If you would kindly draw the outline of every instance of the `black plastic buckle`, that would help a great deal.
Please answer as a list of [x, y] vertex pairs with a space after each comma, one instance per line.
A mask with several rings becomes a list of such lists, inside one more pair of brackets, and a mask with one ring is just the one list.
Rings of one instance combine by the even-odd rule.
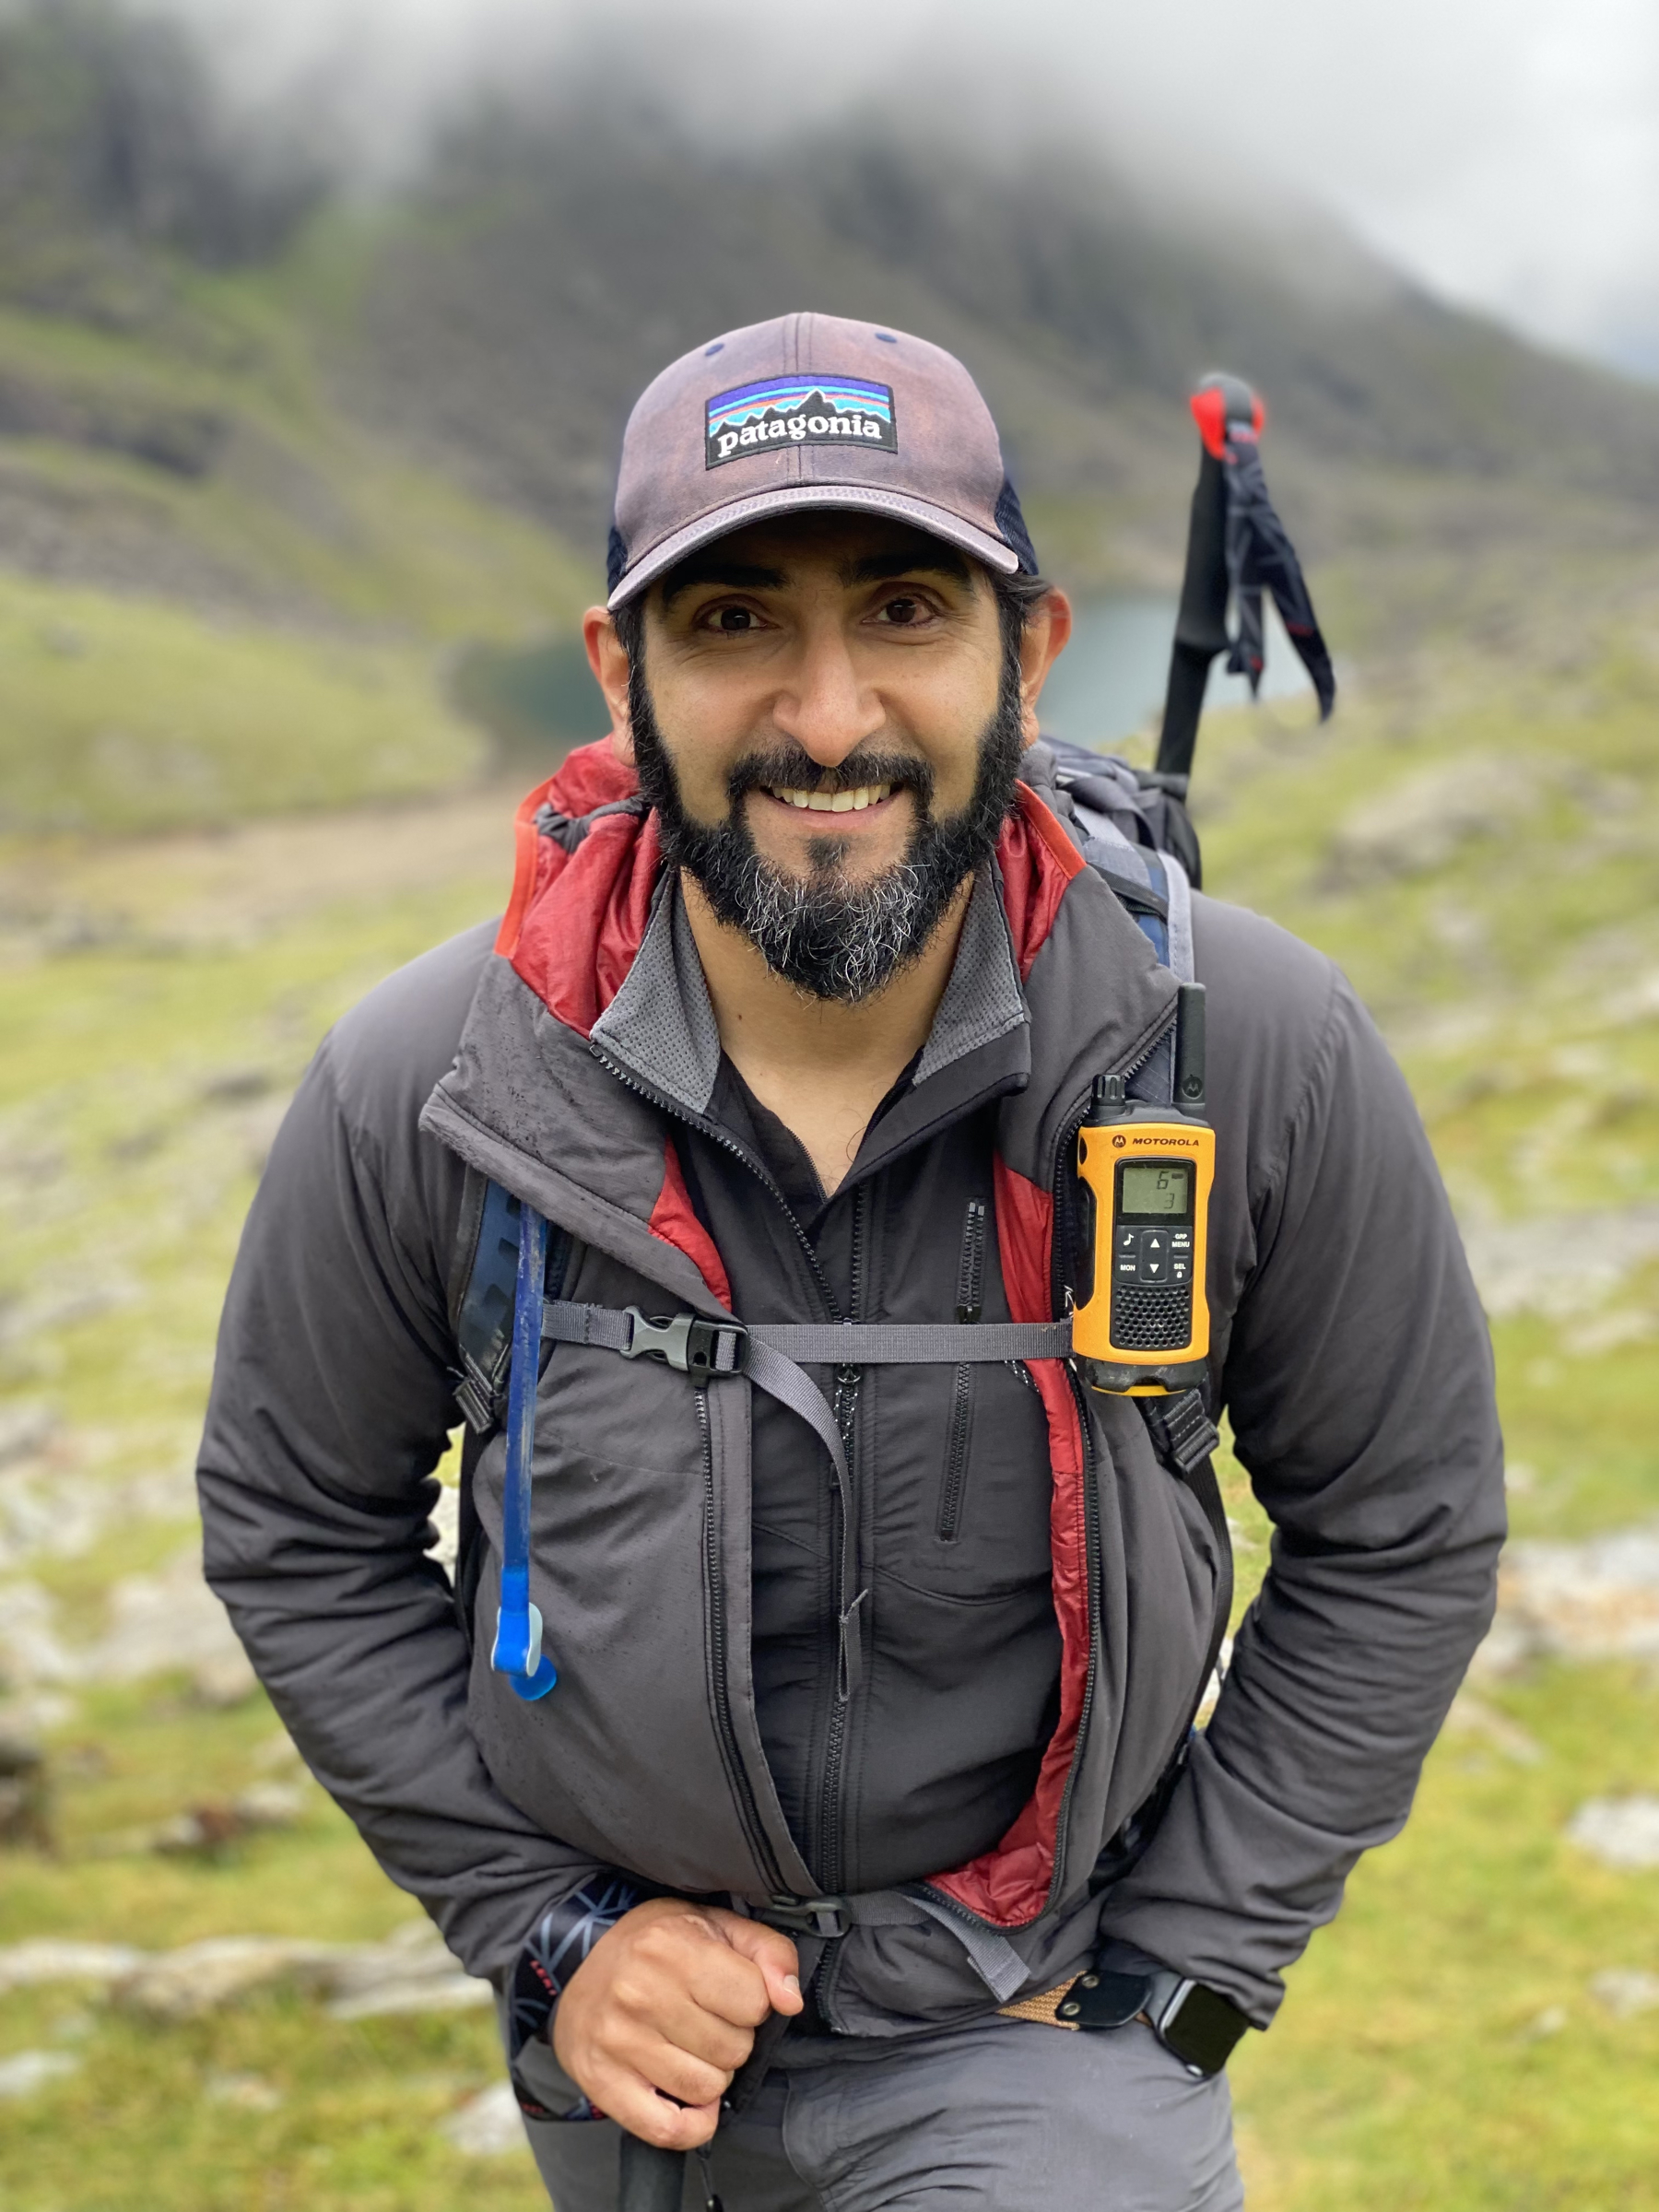
[[630, 1341], [621, 1353], [627, 1359], [658, 1358], [677, 1371], [688, 1373], [699, 1381], [743, 1373], [748, 1362], [748, 1335], [746, 1327], [734, 1322], [718, 1322], [683, 1312], [671, 1318], [647, 1318], [637, 1306], [625, 1309], [632, 1323]]
[[786, 1897], [774, 1897], [754, 1915], [771, 1926], [784, 1932], [813, 1936], [828, 1940], [839, 1939], [846, 1934], [849, 1923], [844, 1900], [837, 1898], [801, 1900]]
[[1143, 1416], [1157, 1448], [1187, 1478], [1219, 1447], [1219, 1434], [1206, 1411], [1202, 1395], [1197, 1390], [1185, 1390], [1162, 1401], [1145, 1398], [1139, 1401]]

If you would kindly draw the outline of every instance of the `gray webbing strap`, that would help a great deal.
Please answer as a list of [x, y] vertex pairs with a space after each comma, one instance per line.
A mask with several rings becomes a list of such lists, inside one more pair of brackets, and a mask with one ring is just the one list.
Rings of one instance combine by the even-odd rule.
[[544, 1304], [542, 1332], [544, 1340], [590, 1346], [628, 1353], [632, 1349], [633, 1322], [630, 1310], [612, 1309], [571, 1301], [548, 1300]]
[[865, 1365], [991, 1363], [1069, 1357], [1073, 1347], [1070, 1317], [1056, 1323], [1034, 1324], [994, 1323], [922, 1324], [753, 1324], [748, 1330], [751, 1346], [765, 1346], [804, 1364]]
[[[613, 1350], [627, 1358], [655, 1357], [700, 1382], [740, 1372], [809, 1426], [830, 1457], [841, 1502], [843, 1549], [841, 1588], [853, 1591], [857, 1582], [857, 1531], [844, 1441], [833, 1410], [805, 1368], [809, 1364], [849, 1366], [931, 1363], [957, 1365], [1068, 1357], [1071, 1349], [1071, 1319], [1051, 1324], [763, 1324], [748, 1328], [684, 1312], [665, 1318], [648, 1317], [637, 1307], [615, 1309], [551, 1299], [543, 1304], [542, 1339]], [[859, 1589], [841, 1617], [841, 1697], [855, 1692], [862, 1672], [861, 1611], [867, 1593]], [[991, 1971], [1008, 1971], [1007, 1961], [999, 1959]]]

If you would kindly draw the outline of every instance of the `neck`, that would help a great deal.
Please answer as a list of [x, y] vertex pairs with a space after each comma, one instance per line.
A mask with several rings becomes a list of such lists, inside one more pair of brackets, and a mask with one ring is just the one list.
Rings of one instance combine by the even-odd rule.
[[818, 1000], [774, 973], [746, 933], [717, 919], [697, 881], [682, 873], [681, 887], [724, 1050], [755, 1095], [794, 1132], [811, 1156], [827, 1193], [845, 1177], [875, 1109], [926, 1040], [951, 971], [973, 879], [966, 878], [924, 946], [879, 992], [854, 1005]]

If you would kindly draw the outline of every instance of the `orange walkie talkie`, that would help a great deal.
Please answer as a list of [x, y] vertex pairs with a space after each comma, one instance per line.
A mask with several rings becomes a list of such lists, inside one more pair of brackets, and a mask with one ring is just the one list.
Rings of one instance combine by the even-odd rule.
[[1079, 1132], [1077, 1172], [1092, 1201], [1092, 1278], [1088, 1298], [1073, 1311], [1073, 1348], [1082, 1378], [1098, 1392], [1138, 1396], [1161, 1395], [1198, 1387], [1204, 1380], [1209, 1344], [1209, 1318], [1206, 1288], [1207, 1213], [1214, 1174], [1214, 1134], [1206, 1119], [1204, 986], [1180, 985], [1175, 1039], [1174, 1106], [1128, 1100], [1123, 1077], [1097, 1077], [1088, 1119]]

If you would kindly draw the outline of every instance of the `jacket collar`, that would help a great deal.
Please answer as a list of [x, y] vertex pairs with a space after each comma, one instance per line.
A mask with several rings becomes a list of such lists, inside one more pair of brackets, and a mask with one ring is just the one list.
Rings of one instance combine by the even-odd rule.
[[[616, 995], [590, 1030], [590, 1044], [602, 1058], [694, 1117], [706, 1113], [722, 1056], [717, 1027], [677, 877], [665, 870], [656, 890], [638, 953]], [[1018, 1048], [996, 1055], [1000, 1075], [1025, 1074], [1030, 1063], [1024, 1034], [1030, 1022], [994, 864], [976, 876], [951, 972], [912, 1078], [915, 1090], [1004, 1039], [1018, 1038]]]

